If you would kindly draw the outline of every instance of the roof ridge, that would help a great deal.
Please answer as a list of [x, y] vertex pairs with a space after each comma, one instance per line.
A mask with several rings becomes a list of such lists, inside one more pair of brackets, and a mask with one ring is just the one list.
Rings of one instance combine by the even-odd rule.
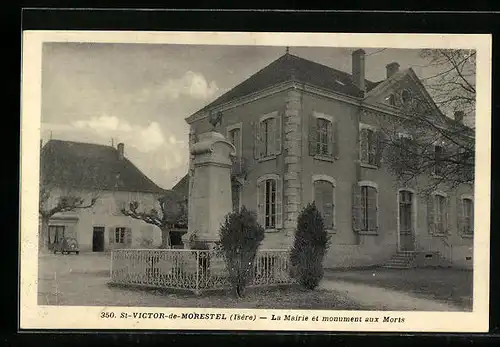
[[84, 189], [96, 189], [122, 191], [133, 191], [153, 193], [162, 193], [166, 190], [161, 187], [150, 178], [127, 157], [120, 160], [115, 147], [91, 143], [51, 139], [49, 147], [44, 147], [40, 153], [43, 170], [53, 183], [61, 186], [70, 185]]
[[51, 142], [56, 142], [71, 143], [76, 144], [89, 145], [103, 147], [112, 148], [116, 150], [116, 149], [114, 146], [102, 144], [95, 143], [89, 142], [76, 141], [72, 140], [53, 139], [52, 139], [50, 139], [45, 143], [47, 144]]
[[[211, 108], [219, 106], [238, 98], [263, 90], [268, 87], [295, 80], [316, 85], [322, 88], [331, 89], [341, 93], [355, 97], [361, 97], [361, 90], [355, 85], [352, 74], [312, 60], [307, 59], [291, 53], [287, 52], [263, 67], [191, 115], [187, 119], [191, 118], [192, 115], [201, 113]], [[370, 90], [379, 83], [364, 78]]]

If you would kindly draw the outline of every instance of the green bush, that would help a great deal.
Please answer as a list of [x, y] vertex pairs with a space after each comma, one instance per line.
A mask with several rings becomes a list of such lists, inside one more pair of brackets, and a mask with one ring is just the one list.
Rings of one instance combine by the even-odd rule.
[[323, 259], [329, 244], [329, 236], [325, 228], [323, 218], [314, 203], [309, 203], [301, 212], [297, 220], [297, 228], [295, 234], [294, 244], [290, 256], [290, 260], [292, 267], [292, 276], [297, 279], [300, 284], [307, 289], [312, 290], [317, 287], [323, 276]]
[[254, 271], [253, 270], [258, 247], [264, 238], [264, 228], [258, 224], [255, 213], [248, 210], [243, 206], [240, 211], [236, 211], [228, 214], [225, 219], [224, 223], [221, 225], [219, 246], [221, 250], [225, 260], [230, 282], [233, 289], [238, 297], [243, 296], [245, 288]]

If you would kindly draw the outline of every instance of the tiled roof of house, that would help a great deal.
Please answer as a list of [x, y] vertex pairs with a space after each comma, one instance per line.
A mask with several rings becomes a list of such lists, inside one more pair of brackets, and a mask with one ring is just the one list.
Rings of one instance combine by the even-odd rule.
[[[261, 90], [274, 85], [293, 80], [354, 97], [363, 97], [362, 91], [355, 85], [351, 74], [287, 53], [282, 56], [233, 88], [199, 111], [203, 111], [230, 101]], [[369, 91], [381, 82], [373, 82], [366, 79], [366, 89]]]
[[189, 181], [189, 176], [187, 173], [180, 181], [173, 186], [172, 190], [181, 195], [187, 197], [189, 192], [189, 185], [188, 187]]
[[57, 140], [50, 140], [42, 147], [40, 160], [41, 178], [41, 184], [75, 188], [80, 189], [143, 192], [164, 194], [168, 192], [158, 186], [138, 169], [132, 162], [125, 157], [120, 159], [116, 148], [109, 146], [85, 143]]

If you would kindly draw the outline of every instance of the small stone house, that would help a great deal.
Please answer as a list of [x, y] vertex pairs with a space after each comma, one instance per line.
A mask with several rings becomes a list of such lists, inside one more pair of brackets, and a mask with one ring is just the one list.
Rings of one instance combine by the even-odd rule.
[[190, 126], [190, 143], [195, 142], [198, 135], [212, 129], [209, 119], [211, 114], [222, 114], [221, 123], [214, 129], [227, 137], [235, 146], [237, 155], [233, 167], [233, 205], [235, 209], [244, 206], [257, 212], [259, 222], [265, 227], [266, 233], [262, 248], [287, 248], [292, 244], [298, 213], [308, 203], [314, 201], [323, 214], [332, 241], [324, 263], [328, 267], [340, 267], [382, 265], [403, 252], [416, 252], [423, 262], [445, 262], [464, 267], [472, 267], [473, 225], [473, 184], [462, 184], [453, 194], [436, 191], [426, 199], [419, 198], [419, 186], [398, 186], [394, 178], [387, 170], [377, 149], [379, 119], [390, 119], [397, 114], [399, 105], [413, 96], [423, 97], [434, 107], [433, 112], [440, 112], [412, 69], [399, 70], [399, 63], [387, 64], [387, 79], [375, 82], [365, 79], [365, 52], [360, 49], [352, 52], [352, 72], [348, 73], [293, 55], [288, 52], [185, 120]]
[[70, 194], [85, 198], [87, 202], [93, 197], [97, 197], [96, 203], [90, 208], [54, 214], [49, 223], [49, 249], [66, 237], [76, 237], [82, 252], [102, 252], [117, 248], [149, 248], [158, 247], [161, 243], [161, 230], [155, 226], [122, 214], [120, 209], [131, 201], [138, 201], [141, 209], [147, 210], [154, 207], [157, 197], [169, 193], [158, 186], [141, 172], [124, 154], [124, 144], [120, 143], [117, 147], [60, 140], [49, 140], [41, 150], [41, 168], [44, 187], [50, 187], [50, 199], [54, 202], [61, 196]]

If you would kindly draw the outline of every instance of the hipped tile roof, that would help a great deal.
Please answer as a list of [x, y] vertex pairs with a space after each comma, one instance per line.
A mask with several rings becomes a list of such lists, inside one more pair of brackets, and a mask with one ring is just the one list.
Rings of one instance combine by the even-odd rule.
[[[352, 75], [342, 71], [287, 53], [282, 56], [253, 75], [197, 112], [202, 112], [225, 103], [256, 92], [274, 85], [290, 81], [295, 81], [312, 85], [324, 89], [359, 98], [363, 97], [363, 91], [358, 88], [354, 83]], [[366, 91], [373, 89], [379, 82], [373, 82], [365, 79]]]
[[110, 146], [59, 140], [50, 140], [42, 147], [40, 160], [41, 184], [92, 190], [104, 190], [166, 194], [168, 192], [157, 185], [145, 175], [129, 160], [125, 157], [120, 159], [116, 148]]

